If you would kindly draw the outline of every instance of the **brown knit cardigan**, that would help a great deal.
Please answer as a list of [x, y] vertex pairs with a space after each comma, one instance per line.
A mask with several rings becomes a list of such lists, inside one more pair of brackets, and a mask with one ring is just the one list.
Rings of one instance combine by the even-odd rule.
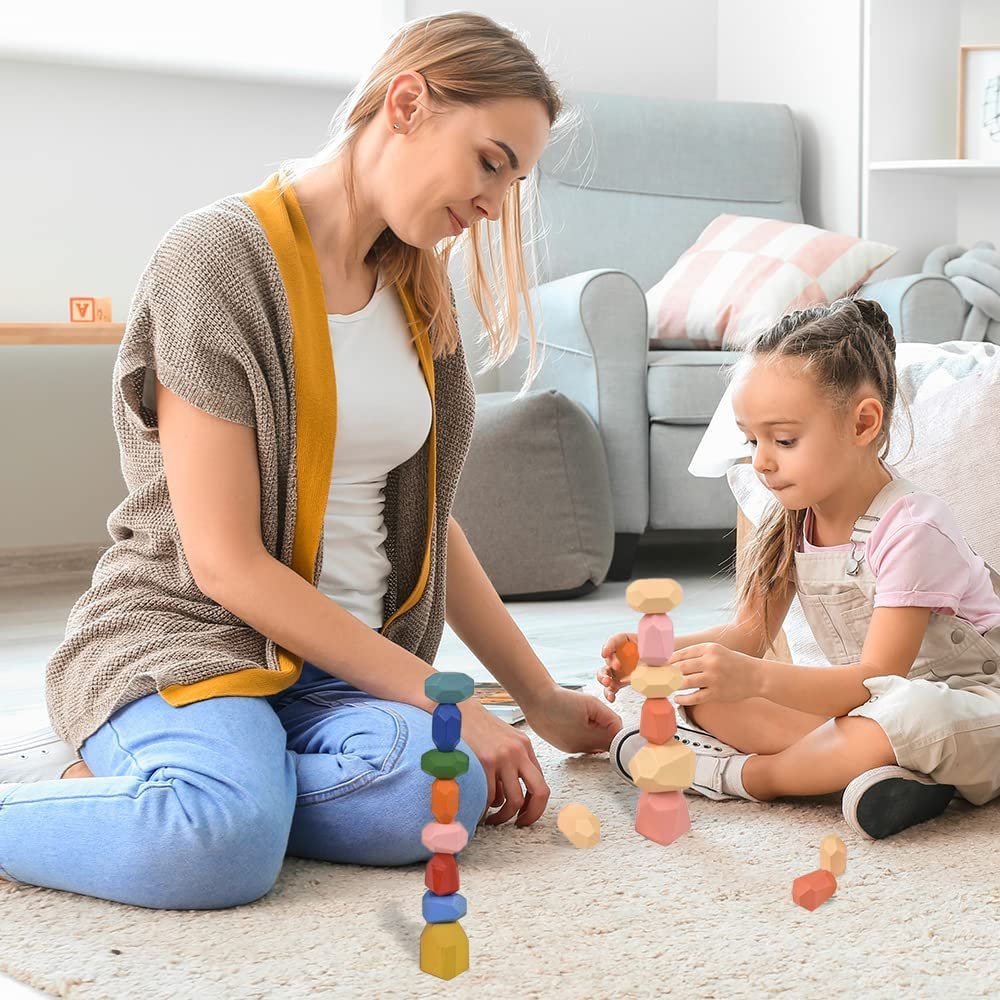
[[[287, 688], [300, 677], [302, 658], [280, 647], [201, 592], [193, 578], [172, 511], [159, 441], [153, 377], [204, 412], [255, 428], [261, 487], [261, 533], [268, 552], [317, 586], [322, 566], [324, 514], [331, 480], [336, 428], [336, 382], [319, 267], [304, 217], [291, 186], [282, 188], [276, 173], [254, 192], [225, 198], [181, 218], [160, 243], [139, 280], [114, 369], [112, 413], [128, 495], [108, 518], [112, 545], [101, 554], [90, 587], [70, 610], [64, 639], [46, 665], [46, 697], [53, 729], [75, 750], [119, 708], [154, 691], [175, 707], [221, 695], [266, 696]], [[432, 427], [421, 451], [390, 472], [385, 492], [386, 552], [391, 564], [381, 634], [432, 664], [444, 626], [447, 525], [474, 422], [475, 395], [461, 346], [448, 356], [432, 359], [429, 332], [416, 316], [409, 289], [398, 288], [432, 401]]]

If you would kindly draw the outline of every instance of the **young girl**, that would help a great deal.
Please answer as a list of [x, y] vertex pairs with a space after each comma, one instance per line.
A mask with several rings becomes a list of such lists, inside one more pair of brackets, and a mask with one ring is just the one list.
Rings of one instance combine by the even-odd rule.
[[[673, 698], [679, 722], [676, 737], [697, 754], [693, 791], [714, 799], [740, 797], [754, 801], [843, 790], [844, 817], [856, 832], [876, 840], [941, 814], [955, 792], [977, 806], [1000, 796], [1000, 578], [969, 546], [945, 502], [901, 477], [885, 461], [896, 394], [894, 333], [883, 309], [872, 301], [845, 299], [790, 314], [759, 336], [734, 367], [733, 412], [752, 449], [754, 472], [777, 499], [750, 540], [737, 584], [737, 614], [731, 623], [677, 639], [671, 662], [681, 668], [686, 686]], [[830, 666], [822, 668], [763, 660], [795, 595]], [[606, 641], [599, 678], [610, 702], [621, 685], [617, 648], [632, 635], [618, 634]], [[611, 747], [612, 766], [629, 781], [628, 762], [645, 741], [634, 727], [621, 730]]]

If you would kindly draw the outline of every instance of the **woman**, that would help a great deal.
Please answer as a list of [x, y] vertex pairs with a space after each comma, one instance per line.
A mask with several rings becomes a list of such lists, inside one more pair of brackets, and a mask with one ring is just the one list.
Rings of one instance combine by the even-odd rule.
[[[494, 362], [510, 354], [517, 337], [517, 291], [527, 301], [520, 226], [520, 185], [536, 165], [562, 108], [554, 86], [523, 42], [488, 18], [461, 12], [406, 24], [340, 111], [330, 143], [310, 162], [287, 164], [256, 190], [219, 201], [182, 218], [161, 242], [138, 284], [115, 369], [113, 411], [129, 495], [108, 519], [114, 544], [98, 561], [92, 586], [70, 612], [65, 639], [47, 664], [46, 693], [53, 730], [84, 762], [66, 773], [89, 779], [0, 785], [0, 877], [157, 908], [219, 908], [253, 901], [272, 888], [286, 853], [347, 863], [398, 865], [427, 859], [419, 834], [427, 818], [428, 781], [419, 758], [432, 744], [424, 686], [446, 621], [523, 705], [529, 724], [546, 740], [569, 753], [605, 751], [622, 722], [605, 704], [556, 686], [507, 613], [449, 512], [474, 423], [474, 399], [447, 279], [448, 252], [467, 228], [473, 296], [485, 322]], [[529, 824], [541, 816], [550, 794], [528, 739], [473, 703], [465, 703], [460, 747], [470, 756], [457, 818], [471, 831], [495, 805], [487, 822]], [[500, 223], [506, 299], [498, 316], [478, 248], [487, 221]]]

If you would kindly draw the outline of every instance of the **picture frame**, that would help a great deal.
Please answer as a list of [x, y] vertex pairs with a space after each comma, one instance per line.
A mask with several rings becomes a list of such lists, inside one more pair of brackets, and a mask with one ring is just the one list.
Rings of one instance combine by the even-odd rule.
[[1000, 43], [994, 44], [962, 45], [959, 52], [959, 72], [957, 130], [957, 158], [985, 162], [1000, 163]]

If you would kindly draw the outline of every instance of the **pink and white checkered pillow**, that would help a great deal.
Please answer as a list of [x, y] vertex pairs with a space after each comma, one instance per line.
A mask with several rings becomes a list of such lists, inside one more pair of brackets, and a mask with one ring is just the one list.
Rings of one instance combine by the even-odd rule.
[[738, 348], [789, 311], [834, 301], [855, 292], [874, 271], [897, 252], [894, 247], [827, 231], [808, 225], [771, 219], [724, 214], [712, 221], [658, 283], [647, 292], [650, 340], [653, 348]]

